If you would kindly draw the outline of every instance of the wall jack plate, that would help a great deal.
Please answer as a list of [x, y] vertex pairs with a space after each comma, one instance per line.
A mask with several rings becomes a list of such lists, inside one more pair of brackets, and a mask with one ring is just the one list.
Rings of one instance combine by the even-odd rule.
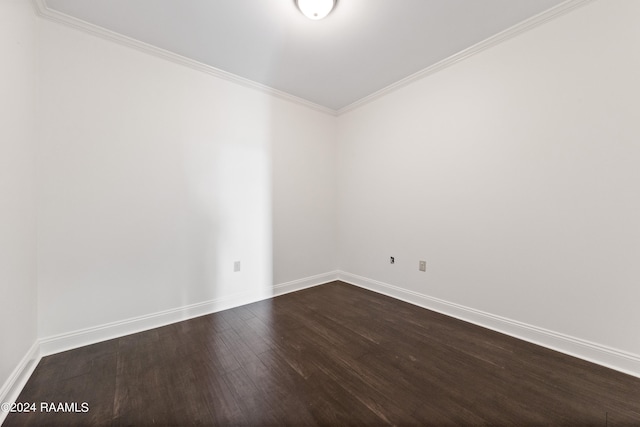
[[235, 261], [234, 264], [234, 272], [239, 272], [241, 269], [241, 262], [239, 261]]
[[395, 259], [394, 257], [390, 257], [390, 264], [394, 264], [395, 263]]
[[419, 271], [426, 272], [426, 261], [419, 261]]

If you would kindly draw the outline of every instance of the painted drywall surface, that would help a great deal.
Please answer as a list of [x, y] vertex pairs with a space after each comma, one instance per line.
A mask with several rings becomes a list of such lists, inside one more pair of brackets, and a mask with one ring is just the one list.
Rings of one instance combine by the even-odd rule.
[[2, 328], [0, 335], [0, 389], [37, 339], [36, 252], [35, 183], [34, 163], [35, 158], [36, 80], [36, 19], [30, 3], [22, 0], [0, 0], [0, 101], [0, 324]]
[[[640, 3], [632, 1], [597, 1], [338, 118], [338, 226], [341, 270], [462, 305], [639, 355], [640, 342], [638, 338], [640, 283], [640, 126], [638, 102], [640, 95], [640, 28], [637, 24]], [[427, 273], [418, 272], [418, 260], [427, 260]], [[389, 265], [389, 256], [395, 256], [396, 265]]]
[[[335, 118], [54, 23], [42, 20], [40, 34], [41, 121], [39, 155], [39, 249], [38, 253], [40, 337], [47, 337], [188, 305], [245, 293], [257, 297], [269, 294], [272, 285], [332, 271], [335, 267], [335, 212], [333, 194], [326, 186], [333, 181]], [[241, 272], [234, 272], [234, 261], [241, 261]], [[301, 261], [301, 254], [313, 255]]]
[[335, 117], [303, 111], [305, 109], [283, 102], [281, 107], [271, 111], [271, 133], [273, 153], [272, 171], [273, 245], [275, 255], [274, 272], [274, 283], [279, 284], [296, 280], [315, 274], [334, 271], [337, 264], [337, 243], [335, 195], [336, 182], [335, 161], [336, 122]]

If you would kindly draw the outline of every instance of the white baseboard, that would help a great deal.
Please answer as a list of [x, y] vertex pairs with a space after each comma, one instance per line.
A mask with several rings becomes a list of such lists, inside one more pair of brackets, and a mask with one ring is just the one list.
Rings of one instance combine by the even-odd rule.
[[[337, 280], [338, 272], [334, 271], [275, 285], [271, 289], [261, 293], [241, 293], [159, 312], [127, 319], [58, 335], [42, 338], [36, 341], [11, 374], [0, 390], [0, 402], [14, 403], [42, 357], [45, 356], [150, 329], [232, 308]], [[4, 420], [8, 413], [0, 411], [0, 425]]]
[[[15, 402], [26, 383], [38, 364], [40, 359], [39, 342], [36, 340], [5, 382], [0, 389], [0, 403], [11, 403]], [[0, 409], [0, 426], [3, 422], [9, 413]]]
[[292, 281], [276, 285], [273, 288], [273, 297], [278, 296], [323, 284], [338, 280], [339, 271], [335, 271], [326, 273]]
[[[138, 317], [40, 339], [32, 346], [0, 390], [0, 402], [14, 402], [43, 355], [44, 356], [162, 326], [184, 320], [220, 311], [338, 280], [465, 321], [520, 339], [626, 373], [640, 378], [640, 356], [495, 315], [452, 303], [392, 285], [341, 271], [335, 271], [275, 285], [272, 290], [261, 295], [251, 294], [238, 294]], [[8, 414], [0, 412], [0, 424]]]
[[640, 356], [581, 339], [520, 322], [435, 298], [416, 292], [353, 274], [340, 271], [338, 275], [338, 280], [382, 294], [452, 317], [526, 341], [588, 361], [640, 378]]
[[74, 331], [40, 339], [40, 351], [43, 356], [49, 355], [76, 348], [171, 324], [177, 322], [232, 308], [329, 282], [337, 279], [339, 272], [335, 271], [275, 285], [270, 289], [258, 294], [254, 292], [237, 294], [150, 314]]

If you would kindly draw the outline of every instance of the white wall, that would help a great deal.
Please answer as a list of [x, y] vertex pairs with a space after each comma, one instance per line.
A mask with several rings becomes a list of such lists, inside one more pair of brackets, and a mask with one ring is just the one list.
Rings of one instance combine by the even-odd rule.
[[22, 0], [0, 0], [0, 96], [0, 328], [0, 392], [8, 384], [13, 372], [36, 340], [37, 305], [35, 265], [36, 259], [35, 181], [34, 168], [35, 154], [36, 62], [36, 19], [30, 3]]
[[[640, 108], [640, 24], [640, 1], [597, 1], [340, 117], [338, 129], [340, 270], [426, 295], [631, 353], [640, 356], [640, 341], [638, 337], [640, 289]], [[427, 260], [428, 272], [418, 272], [419, 259]], [[396, 265], [389, 265], [389, 256], [396, 256]]]
[[[335, 269], [335, 235], [334, 170], [335, 118], [58, 24], [42, 20], [40, 31], [41, 126], [38, 169], [40, 174], [38, 271], [39, 277], [39, 336], [47, 337], [197, 303], [244, 294], [258, 296], [270, 294], [272, 285], [329, 272]], [[239, 259], [243, 270], [234, 274], [233, 265]]]
[[[636, 336], [640, 241], [638, 188], [640, 184], [637, 110], [640, 32], [634, 21], [640, 7], [634, 1], [596, 2], [347, 114], [338, 119], [47, 21], [40, 21], [37, 32], [29, 2], [0, 0], [1, 79], [0, 176], [0, 263], [0, 320], [5, 327], [0, 356], [0, 381], [6, 381], [37, 336], [44, 338], [205, 301], [243, 295], [264, 296], [273, 286], [339, 269], [417, 292], [639, 355]], [[32, 164], [38, 139], [38, 202], [34, 208], [34, 173]], [[35, 209], [39, 228], [37, 264], [39, 305], [36, 312]], [[417, 272], [417, 260], [427, 259], [428, 273]], [[232, 273], [235, 260], [242, 260], [242, 272]], [[39, 80], [38, 115], [34, 100]], [[396, 266], [388, 265], [388, 256], [396, 256]], [[34, 52], [39, 44], [37, 75]]]

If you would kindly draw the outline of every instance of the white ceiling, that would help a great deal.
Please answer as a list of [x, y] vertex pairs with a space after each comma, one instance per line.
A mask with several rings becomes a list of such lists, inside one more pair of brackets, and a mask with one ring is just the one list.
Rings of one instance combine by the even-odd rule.
[[118, 33], [337, 111], [412, 74], [420, 71], [544, 11], [561, 4], [564, 0], [339, 0], [335, 10], [325, 20], [313, 21], [305, 18], [297, 9], [293, 0], [46, 0], [46, 7]]

